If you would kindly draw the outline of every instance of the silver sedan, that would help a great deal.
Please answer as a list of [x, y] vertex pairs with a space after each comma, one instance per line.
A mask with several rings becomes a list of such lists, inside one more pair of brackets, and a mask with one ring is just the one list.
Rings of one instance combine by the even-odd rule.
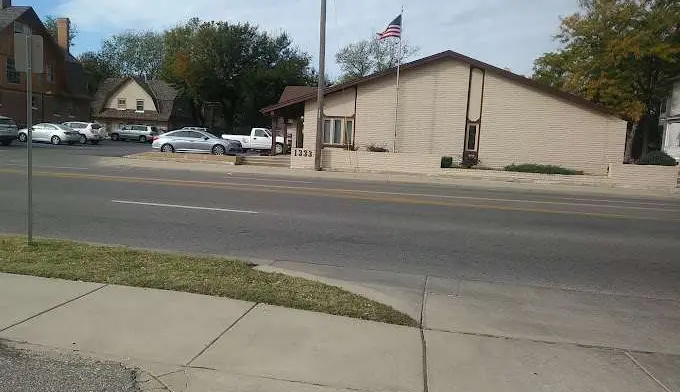
[[[78, 142], [80, 139], [80, 134], [72, 128], [61, 124], [47, 123], [41, 123], [33, 125], [32, 140], [38, 142], [47, 142], [57, 145], [66, 143], [71, 144]], [[26, 128], [19, 130], [18, 137], [19, 141], [26, 142], [28, 138], [28, 131]]]
[[209, 153], [216, 155], [233, 155], [242, 152], [242, 145], [237, 141], [227, 140], [221, 139], [209, 133], [195, 130], [177, 130], [154, 137], [151, 148], [169, 153], [176, 152]]

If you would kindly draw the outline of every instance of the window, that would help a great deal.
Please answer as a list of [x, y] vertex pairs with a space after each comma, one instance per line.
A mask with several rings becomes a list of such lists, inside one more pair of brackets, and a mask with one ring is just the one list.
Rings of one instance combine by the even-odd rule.
[[7, 58], [6, 63], [6, 75], [8, 83], [13, 83], [17, 84], [21, 82], [21, 80], [20, 73], [16, 70], [15, 66], [15, 62], [13, 58]]
[[139, 98], [136, 102], [136, 111], [141, 112], [145, 111], [144, 110], [144, 100], [139, 100]]
[[352, 145], [353, 143], [353, 120], [347, 120], [346, 123], [346, 127], [345, 142], [344, 144], [348, 145]]
[[123, 98], [119, 98], [117, 104], [118, 111], [119, 110], [126, 110], [127, 108], [126, 99]]
[[33, 109], [37, 109], [38, 108], [36, 96], [32, 96], [32, 107]]
[[51, 83], [54, 82], [54, 66], [50, 65], [48, 65], [46, 71], [46, 80]]
[[204, 137], [203, 136], [201, 133], [193, 131], [187, 131], [188, 135], [188, 137], [193, 138], [195, 138], [199, 139]]
[[323, 130], [323, 141], [326, 145], [331, 143], [331, 126], [332, 124], [331, 120], [327, 119], [325, 121], [324, 119]]
[[352, 145], [353, 123], [353, 119], [337, 118], [331, 118], [329, 119], [325, 119], [323, 123], [323, 143], [329, 145]]
[[268, 136], [266, 132], [265, 131], [261, 129], [258, 129], [254, 131], [254, 136], [257, 137], [266, 137]]
[[478, 126], [477, 124], [468, 124], [466, 138], [466, 150], [471, 151], [476, 151], [477, 149]]

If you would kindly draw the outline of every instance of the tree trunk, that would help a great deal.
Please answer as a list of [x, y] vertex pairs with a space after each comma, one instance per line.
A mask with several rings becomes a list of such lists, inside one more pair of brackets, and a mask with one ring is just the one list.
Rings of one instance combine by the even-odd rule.
[[643, 128], [643, 137], [641, 155], [639, 156], [643, 157], [647, 154], [649, 141], [650, 126], [649, 122], [646, 122], [644, 127]]
[[628, 122], [627, 125], [626, 140], [624, 156], [624, 163], [633, 163], [633, 150], [635, 135], [637, 124], [632, 122]]

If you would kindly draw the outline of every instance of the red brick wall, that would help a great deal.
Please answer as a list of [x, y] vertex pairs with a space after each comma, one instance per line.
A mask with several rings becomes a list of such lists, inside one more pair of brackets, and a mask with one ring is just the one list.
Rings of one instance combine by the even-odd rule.
[[[46, 74], [33, 75], [33, 93], [36, 105], [33, 111], [33, 122], [58, 122], [80, 120], [86, 121], [90, 119], [89, 100], [75, 99], [67, 95], [66, 87], [67, 83], [65, 59], [56, 43], [53, 44], [51, 36], [43, 35], [44, 43], [45, 73], [48, 65], [54, 66], [54, 82], [48, 82]], [[7, 59], [13, 57], [14, 49], [14, 30], [11, 25], [0, 33], [0, 115], [11, 117], [22, 126], [26, 123], [26, 73], [21, 73], [21, 82], [17, 84], [8, 82], [6, 69]], [[23, 23], [30, 24], [36, 34], [43, 29], [33, 20], [19, 20]]]

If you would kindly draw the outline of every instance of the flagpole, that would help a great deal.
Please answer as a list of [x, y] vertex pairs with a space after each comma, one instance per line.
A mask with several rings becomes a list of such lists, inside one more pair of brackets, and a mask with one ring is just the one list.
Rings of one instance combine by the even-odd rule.
[[402, 46], [403, 24], [403, 11], [404, 13], [403, 6], [401, 8], [401, 14], [400, 14], [402, 18], [401, 23], [401, 31], [399, 35], [399, 40], [397, 56], [396, 84], [395, 95], [395, 108], [394, 129], [393, 148], [393, 152], [396, 153], [397, 151], [397, 142], [398, 120], [399, 94], [400, 73], [400, 69], [402, 54]]

